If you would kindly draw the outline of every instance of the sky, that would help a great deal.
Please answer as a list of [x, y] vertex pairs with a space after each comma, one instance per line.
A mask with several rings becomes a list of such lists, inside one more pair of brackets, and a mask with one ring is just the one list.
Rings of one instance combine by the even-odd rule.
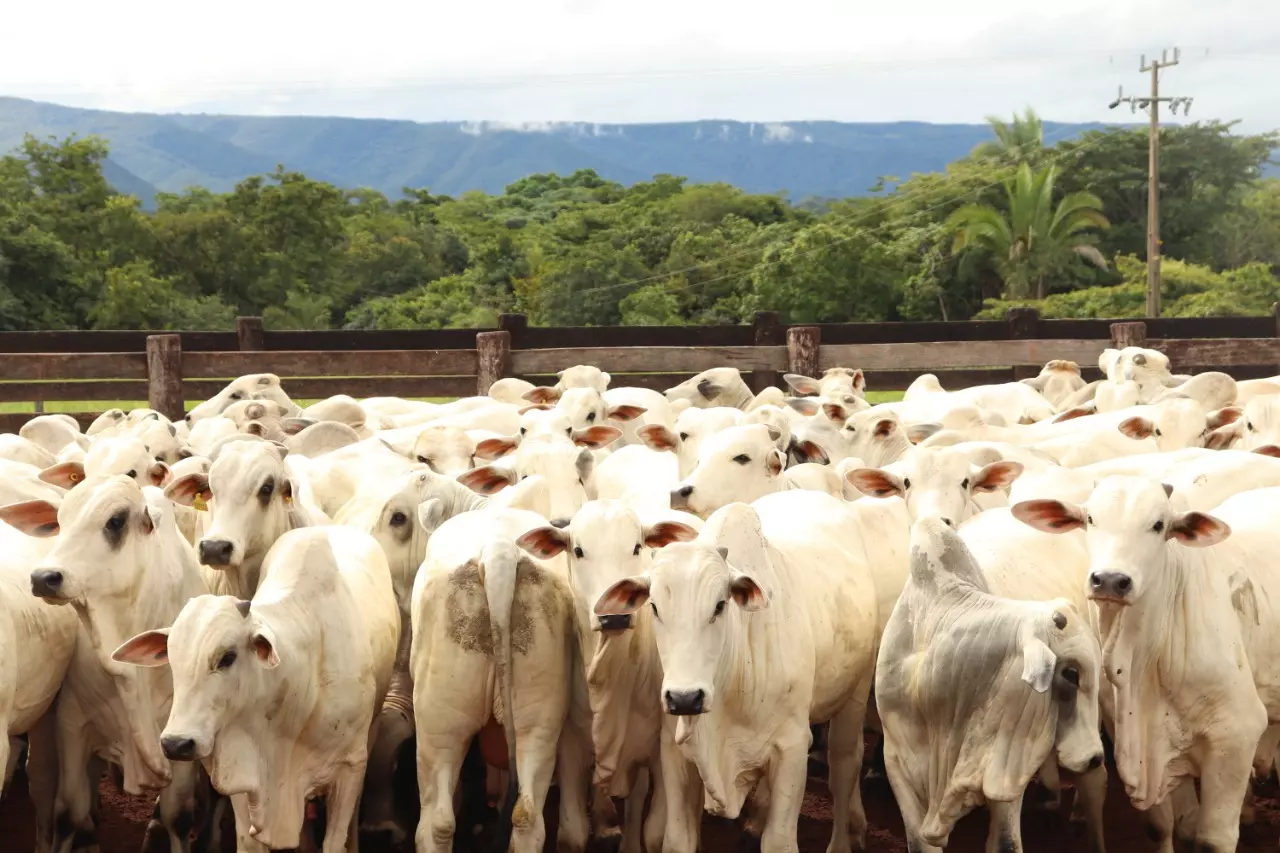
[[1045, 119], [1060, 121], [1135, 121], [1126, 108], [1107, 110], [1118, 91], [1146, 95], [1151, 76], [1139, 73], [1140, 56], [1180, 45], [1181, 65], [1162, 73], [1162, 94], [1194, 97], [1190, 118], [1238, 120], [1246, 133], [1280, 128], [1280, 0], [897, 0], [644, 0], [363, 0], [353, 4], [322, 0], [224, 0], [216, 5], [132, 0], [61, 0], [54, 18], [48, 5], [20, 4], [5, 12], [6, 43], [0, 54], [0, 93], [76, 106], [128, 111], [347, 116], [419, 120], [646, 122], [706, 119], [976, 122], [1032, 105]]

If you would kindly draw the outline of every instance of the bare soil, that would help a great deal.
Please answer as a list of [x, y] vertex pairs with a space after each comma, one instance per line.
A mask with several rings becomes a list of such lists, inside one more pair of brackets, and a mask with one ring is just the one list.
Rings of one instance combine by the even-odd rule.
[[[144, 797], [132, 797], [119, 792], [108, 778], [103, 778], [99, 839], [101, 853], [138, 853], [152, 809], [152, 801]], [[1028, 853], [1077, 853], [1084, 849], [1082, 833], [1067, 820], [1074, 790], [1065, 788], [1062, 813], [1046, 813], [1029, 804], [1023, 814], [1024, 845]], [[870, 824], [869, 853], [906, 853], [901, 820], [888, 785], [882, 778], [864, 781], [863, 796]], [[1108, 848], [1117, 853], [1136, 853], [1153, 849], [1144, 833], [1140, 815], [1129, 806], [1119, 785], [1112, 779], [1106, 813]], [[25, 851], [33, 849], [33, 813], [21, 773], [0, 804], [0, 851]], [[799, 841], [801, 853], [824, 853], [831, 829], [830, 798], [824, 779], [810, 778], [799, 828]], [[1280, 793], [1273, 790], [1262, 794], [1257, 801], [1257, 823], [1242, 830], [1238, 853], [1275, 853], [1280, 845]], [[734, 822], [707, 817], [704, 824], [702, 849], [711, 853], [747, 850], [745, 835]], [[980, 810], [963, 820], [953, 835], [951, 853], [979, 853], [983, 850], [986, 830], [986, 813]], [[554, 851], [554, 795], [548, 802], [549, 837], [547, 851]], [[399, 851], [361, 849], [366, 853], [403, 853]]]

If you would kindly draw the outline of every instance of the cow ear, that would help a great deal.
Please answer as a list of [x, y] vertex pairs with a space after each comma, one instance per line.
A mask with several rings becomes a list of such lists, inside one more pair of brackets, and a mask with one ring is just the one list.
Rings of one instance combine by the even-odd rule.
[[633, 405], [620, 405], [612, 407], [608, 410], [607, 415], [608, 419], [623, 422], [628, 422], [638, 418], [647, 412], [646, 408]]
[[621, 437], [622, 432], [615, 427], [599, 425], [583, 430], [575, 430], [573, 434], [574, 443], [581, 447], [593, 449], [600, 449], [606, 447]]
[[719, 396], [723, 391], [722, 387], [709, 379], [704, 379], [697, 385], [697, 390], [702, 397], [707, 400], [712, 400]]
[[1020, 381], [1021, 383], [1030, 387], [1039, 392], [1043, 392], [1044, 388], [1047, 383], [1048, 376], [1039, 376], [1032, 378], [1025, 378]]
[[264, 627], [259, 627], [254, 633], [251, 639], [251, 646], [258, 659], [266, 669], [273, 669], [278, 666], [280, 662], [270, 630]]
[[661, 548], [673, 542], [687, 542], [697, 538], [698, 532], [688, 525], [680, 522], [662, 521], [644, 529], [644, 544], [650, 548]]
[[1207, 449], [1221, 450], [1226, 449], [1236, 440], [1242, 437], [1241, 422], [1236, 422], [1212, 430], [1205, 439], [1204, 444]]
[[41, 500], [34, 500], [0, 507], [0, 520], [27, 535], [38, 538], [45, 538], [53, 536], [59, 532], [58, 511], [51, 503]]
[[79, 462], [66, 462], [44, 469], [39, 475], [40, 480], [64, 489], [71, 489], [85, 479], [83, 464]]
[[458, 482], [475, 492], [482, 495], [492, 495], [513, 484], [515, 476], [514, 472], [490, 465], [486, 465], [466, 472], [457, 476]]
[[859, 468], [847, 472], [845, 476], [846, 481], [864, 495], [879, 498], [900, 497], [904, 496], [904, 486], [902, 480], [895, 474], [876, 468]]
[[1192, 511], [1177, 516], [1167, 529], [1166, 538], [1174, 539], [1190, 547], [1207, 547], [1222, 542], [1230, 536], [1231, 530], [1226, 523], [1208, 514]]
[[805, 416], [812, 416], [816, 414], [819, 409], [819, 404], [815, 399], [803, 397], [789, 397], [784, 400], [790, 408]]
[[156, 667], [168, 664], [168, 641], [169, 629], [161, 629], [142, 633], [125, 642], [112, 653], [111, 658], [116, 662], [148, 667]]
[[417, 520], [425, 532], [430, 536], [444, 521], [444, 507], [442, 501], [436, 498], [432, 498], [422, 502], [417, 509]]
[[197, 509], [207, 508], [207, 504], [212, 497], [207, 474], [201, 473], [191, 473], [178, 478], [169, 483], [165, 490], [165, 496], [176, 504], [193, 507]]
[[545, 386], [538, 386], [522, 394], [522, 398], [532, 403], [539, 404], [553, 404], [560, 399], [562, 392], [556, 388]]
[[515, 436], [486, 439], [477, 444], [474, 456], [480, 459], [491, 460], [499, 458], [512, 452], [519, 445], [519, 435]]
[[1207, 418], [1207, 424], [1209, 429], [1217, 429], [1224, 426], [1235, 423], [1241, 416], [1244, 412], [1241, 408], [1234, 406], [1230, 406], [1218, 410], [1209, 414]]
[[672, 431], [661, 425], [650, 425], [641, 428], [637, 433], [641, 440], [649, 449], [659, 452], [673, 452], [677, 450], [679, 443], [677, 437]]
[[1024, 472], [1024, 466], [1020, 463], [1013, 461], [1000, 461], [986, 465], [972, 477], [970, 491], [977, 493], [991, 493], [1003, 488], [1008, 488]]
[[634, 613], [648, 600], [650, 592], [650, 580], [646, 575], [620, 580], [606, 590], [594, 606], [594, 612], [598, 615], [621, 615]]
[[555, 409], [554, 405], [547, 403], [539, 403], [526, 406], [518, 410], [518, 415], [523, 415], [528, 412], [533, 411], [551, 411]]
[[749, 576], [745, 574], [734, 572], [730, 581], [729, 590], [734, 600], [744, 611], [751, 612], [759, 611], [768, 607], [769, 603], [768, 598], [759, 585]]
[[283, 431], [288, 435], [295, 435], [305, 429], [320, 422], [311, 418], [286, 418], [282, 423]]
[[570, 541], [569, 534], [555, 527], [547, 526], [533, 529], [519, 537], [516, 541], [516, 545], [532, 555], [541, 559], [548, 559], [556, 556], [565, 551]]
[[1135, 416], [1126, 419], [1119, 424], [1118, 428], [1120, 432], [1132, 439], [1140, 440], [1154, 436], [1155, 428], [1151, 421], [1143, 417]]
[[167, 465], [160, 461], [156, 461], [149, 470], [149, 475], [152, 485], [158, 487], [162, 487], [168, 482], [171, 477], [171, 472]]
[[780, 475], [786, 467], [786, 460], [784, 454], [775, 448], [768, 451], [766, 458], [766, 467], [769, 475], [775, 477]]
[[[922, 423], [915, 424], [907, 428], [906, 433], [908, 440], [913, 444], [919, 444], [942, 430], [942, 424], [938, 423]], [[877, 434], [879, 431], [879, 424], [877, 427]]]
[[1052, 423], [1059, 423], [1093, 415], [1096, 413], [1096, 403], [1086, 404], [1087, 405], [1078, 406], [1060, 413], [1053, 419]]
[[1273, 457], [1280, 458], [1280, 446], [1273, 444], [1269, 444], [1254, 449], [1252, 452], [1262, 455]]
[[786, 382], [797, 394], [806, 395], [817, 395], [820, 389], [819, 384], [816, 380], [806, 376], [798, 374], [793, 374], [787, 373], [783, 377]]
[[897, 422], [889, 418], [885, 418], [878, 421], [874, 427], [874, 437], [882, 439], [886, 438], [892, 434], [896, 426]]
[[863, 370], [859, 368], [853, 370], [851, 376], [853, 389], [856, 395], [863, 396], [865, 391], [866, 383], [865, 376]]
[[1022, 679], [1038, 693], [1042, 694], [1047, 692], [1052, 683], [1057, 661], [1056, 655], [1043, 641], [1037, 638], [1033, 638], [1023, 646], [1023, 664]]
[[851, 414], [845, 406], [839, 403], [833, 402], [829, 402], [822, 405], [822, 410], [828, 419], [838, 424], [843, 424]]
[[791, 448], [796, 458], [802, 462], [815, 463], [825, 465], [830, 464], [830, 458], [826, 451], [815, 443], [809, 440], [793, 443]]
[[140, 516], [140, 527], [144, 535], [149, 535], [154, 532], [161, 520], [161, 516], [158, 510], [150, 506], [144, 506]]
[[1085, 519], [1083, 511], [1077, 506], [1060, 501], [1041, 499], [1021, 502], [1013, 506], [1010, 511], [1014, 517], [1033, 528], [1048, 533], [1064, 533], [1083, 527]]

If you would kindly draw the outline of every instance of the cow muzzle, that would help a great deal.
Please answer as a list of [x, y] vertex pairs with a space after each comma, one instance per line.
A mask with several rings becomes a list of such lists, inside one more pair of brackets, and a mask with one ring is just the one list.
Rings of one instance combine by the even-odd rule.
[[30, 574], [32, 593], [35, 597], [46, 599], [60, 599], [64, 598], [63, 589], [64, 577], [61, 571], [45, 569], [37, 569]]
[[234, 545], [231, 541], [203, 539], [199, 544], [199, 557], [202, 564], [212, 567], [225, 567], [231, 565], [234, 550]]
[[670, 505], [672, 509], [689, 509], [689, 500], [694, 490], [693, 485], [686, 485], [670, 491]]
[[705, 692], [700, 689], [680, 691], [667, 690], [663, 695], [667, 713], [674, 716], [690, 716], [699, 715], [704, 713]]
[[1128, 604], [1130, 596], [1133, 590], [1133, 583], [1131, 577], [1121, 572], [1104, 571], [1091, 573], [1089, 577], [1089, 599], [1096, 601]]
[[598, 616], [599, 624], [601, 632], [618, 632], [627, 630], [632, 627], [632, 614], [610, 614]]
[[179, 735], [164, 735], [161, 739], [161, 745], [162, 751], [166, 758], [172, 761], [193, 761], [196, 757], [197, 745], [195, 739]]

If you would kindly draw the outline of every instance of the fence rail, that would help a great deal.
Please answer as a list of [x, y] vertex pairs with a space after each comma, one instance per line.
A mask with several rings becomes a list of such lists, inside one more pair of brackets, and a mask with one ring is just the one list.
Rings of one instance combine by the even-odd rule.
[[[1280, 304], [1272, 317], [1161, 319], [1143, 322], [1095, 320], [1041, 320], [1034, 310], [1015, 309], [1005, 321], [954, 323], [898, 323], [786, 326], [771, 312], [758, 313], [751, 325], [714, 327], [530, 328], [522, 315], [502, 315], [497, 330], [269, 332], [258, 318], [240, 318], [235, 333], [56, 332], [0, 333], [0, 404], [31, 403], [40, 412], [45, 402], [83, 401], [91, 411], [73, 413], [86, 423], [111, 402], [146, 402], [172, 417], [180, 416], [187, 401], [205, 400], [236, 375], [268, 372], [280, 375], [294, 399], [320, 399], [340, 392], [354, 396], [455, 397], [484, 392], [501, 377], [516, 376], [541, 384], [554, 382], [554, 373], [572, 364], [592, 364], [615, 375], [615, 383], [665, 389], [707, 368], [736, 366], [755, 390], [778, 383], [783, 372], [816, 375], [830, 366], [862, 367], [872, 390], [901, 389], [922, 372], [935, 372], [945, 388], [1004, 381], [1035, 375], [1046, 361], [1060, 357], [1078, 362], [1088, 378], [1096, 377], [1097, 356], [1108, 346], [1145, 345], [1164, 351], [1180, 373], [1219, 368], [1241, 379], [1280, 373]], [[0, 414], [0, 431], [16, 431], [31, 413]]]

